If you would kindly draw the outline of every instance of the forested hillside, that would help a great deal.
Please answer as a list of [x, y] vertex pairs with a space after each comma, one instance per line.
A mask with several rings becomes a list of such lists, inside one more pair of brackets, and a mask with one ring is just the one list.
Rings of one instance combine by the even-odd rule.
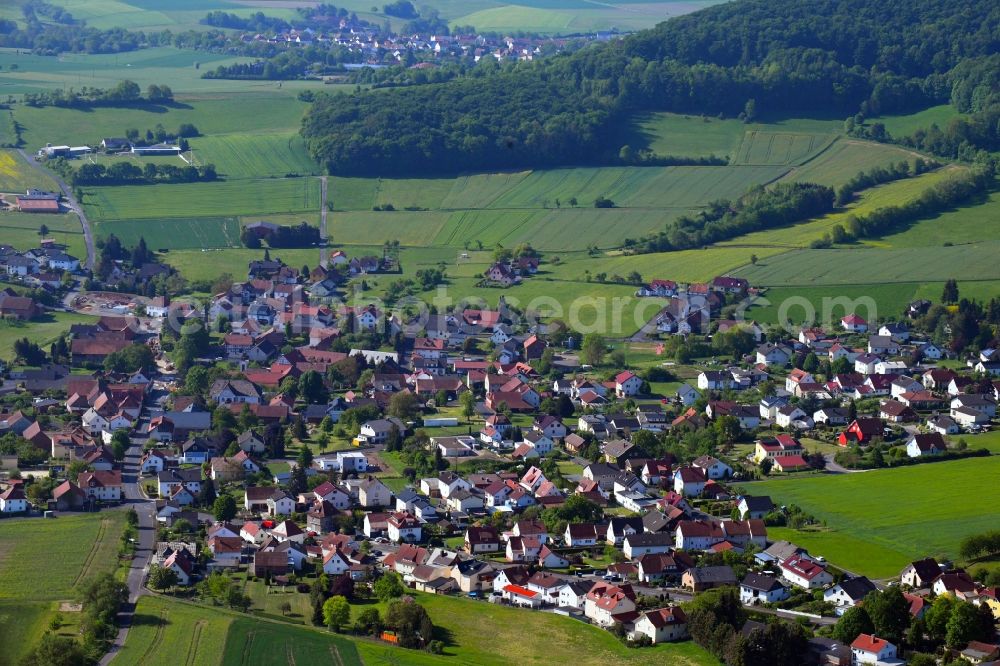
[[620, 147], [603, 143], [612, 126], [633, 110], [661, 110], [727, 116], [779, 113], [833, 113], [862, 116], [919, 109], [957, 96], [981, 107], [996, 103], [996, 58], [987, 57], [1000, 50], [1000, 6], [994, 0], [973, 0], [959, 4], [946, 0], [896, 0], [874, 3], [867, 0], [742, 0], [677, 18], [631, 37], [540, 62], [502, 67], [487, 61], [453, 82], [319, 97], [304, 120], [302, 131], [315, 157], [339, 174], [390, 174], [607, 162]]

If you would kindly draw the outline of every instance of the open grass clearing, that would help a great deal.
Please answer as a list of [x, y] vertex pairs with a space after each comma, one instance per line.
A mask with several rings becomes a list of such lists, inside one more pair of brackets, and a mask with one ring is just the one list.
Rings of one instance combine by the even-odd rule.
[[[840, 549], [840, 556], [819, 552], [836, 565], [877, 577], [895, 574], [907, 560], [928, 556], [956, 557], [960, 540], [966, 536], [996, 528], [995, 508], [1000, 498], [1000, 488], [992, 484], [970, 483], [969, 479], [988, 479], [1000, 471], [1000, 455], [849, 474], [802, 477], [746, 484], [742, 488], [755, 495], [770, 495], [777, 504], [795, 504], [823, 521], [832, 532], [822, 535], [823, 547]], [[797, 543], [799, 533], [785, 535]]]
[[49, 601], [71, 598], [83, 583], [91, 577], [116, 569], [120, 535], [124, 528], [125, 516], [124, 511], [109, 510], [93, 514], [63, 515], [54, 521], [35, 518], [11, 519], [0, 521], [0, 597], [11, 600]]
[[909, 135], [920, 129], [928, 129], [932, 124], [936, 124], [943, 130], [951, 119], [962, 115], [950, 103], [931, 107], [918, 112], [908, 114], [883, 116], [872, 119], [868, 122], [878, 122], [883, 124], [892, 137], [901, 137]]

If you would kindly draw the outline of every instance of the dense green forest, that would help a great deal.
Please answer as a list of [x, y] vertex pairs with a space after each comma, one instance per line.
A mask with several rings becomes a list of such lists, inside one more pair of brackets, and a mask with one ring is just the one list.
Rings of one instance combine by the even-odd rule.
[[[445, 83], [319, 96], [304, 120], [302, 131], [315, 157], [336, 174], [400, 174], [605, 162], [621, 148], [603, 143], [611, 128], [635, 110], [660, 110], [730, 116], [800, 113], [867, 117], [882, 113], [909, 111], [967, 96], [998, 70], [995, 54], [1000, 48], [1000, 5], [992, 0], [972, 0], [959, 6], [949, 0], [896, 0], [874, 3], [864, 0], [742, 0], [676, 18], [625, 39], [537, 62], [501, 66], [485, 61], [461, 77]], [[997, 96], [996, 86], [975, 98], [980, 105]]]

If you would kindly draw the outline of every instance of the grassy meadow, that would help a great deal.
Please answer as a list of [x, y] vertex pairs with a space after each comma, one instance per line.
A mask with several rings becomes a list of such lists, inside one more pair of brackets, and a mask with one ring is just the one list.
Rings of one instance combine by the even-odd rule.
[[42, 223], [50, 229], [46, 237], [55, 239], [58, 243], [66, 245], [68, 253], [81, 259], [85, 257], [86, 251], [81, 224], [75, 213], [57, 214], [36, 214], [11, 211], [2, 211], [0, 215], [0, 241], [21, 250], [37, 247], [42, 236], [38, 233]]
[[[606, 663], [610, 660], [626, 664], [645, 664], [655, 660], [683, 666], [709, 666], [718, 663], [691, 641], [634, 651], [623, 647], [611, 634], [595, 627], [557, 615], [496, 606], [480, 601], [410, 592], [426, 608], [439, 632], [435, 635], [445, 643], [444, 655], [399, 649], [380, 642], [341, 635], [299, 625], [262, 620], [220, 609], [203, 607], [158, 597], [142, 597], [137, 608], [135, 624], [120, 655], [129, 663], [154, 666], [178, 661], [198, 666], [230, 666], [285, 663], [334, 664], [423, 664], [436, 665], [477, 663], [486, 666], [510, 663], [512, 657], [525, 664], [564, 663], [571, 661], [586, 666]], [[353, 605], [352, 618], [371, 604]], [[185, 655], [163, 647], [176, 644]], [[531, 641], [520, 640], [523, 635], [533, 636]], [[586, 644], [588, 649], [581, 653], [578, 646]], [[384, 611], [384, 604], [374, 605]]]
[[836, 565], [875, 577], [895, 575], [909, 560], [927, 556], [956, 557], [960, 540], [966, 536], [995, 528], [995, 507], [1000, 498], [1000, 489], [990, 484], [969, 483], [970, 479], [985, 479], [1000, 471], [1000, 456], [987, 457], [839, 475], [823, 475], [767, 481], [745, 485], [744, 490], [756, 495], [770, 495], [777, 504], [796, 504], [825, 523], [830, 532], [780, 532], [781, 537], [797, 542], [811, 540], [821, 554]]
[[[13, 359], [13, 348], [15, 340], [25, 337], [29, 338], [47, 350], [48, 346], [62, 334], [68, 331], [72, 324], [91, 322], [95, 319], [89, 316], [63, 312], [45, 313], [45, 315], [30, 322], [22, 322], [11, 320], [0, 320], [0, 359]], [[0, 542], [4, 531], [4, 526], [0, 523]], [[0, 597], [2, 597], [2, 587], [0, 587]]]

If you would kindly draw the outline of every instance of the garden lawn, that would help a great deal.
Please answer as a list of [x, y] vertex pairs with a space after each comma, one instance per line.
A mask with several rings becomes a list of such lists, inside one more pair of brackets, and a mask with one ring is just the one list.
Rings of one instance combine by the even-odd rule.
[[753, 495], [770, 495], [777, 505], [795, 504], [825, 523], [831, 532], [813, 536], [809, 533], [780, 533], [791, 540], [810, 539], [826, 552], [821, 552], [832, 564], [877, 577], [895, 574], [907, 560], [930, 556], [956, 557], [960, 541], [967, 536], [995, 528], [997, 504], [1000, 500], [1000, 487], [993, 483], [976, 481], [994, 478], [1000, 471], [1000, 455], [848, 474], [803, 477], [746, 484], [742, 488]]
[[[224, 273], [229, 273], [237, 280], [244, 279], [248, 268], [248, 262], [253, 259], [263, 259], [264, 250], [239, 249], [227, 249], [205, 250], [185, 249], [167, 252], [159, 256], [161, 260], [177, 269], [185, 278], [191, 281], [205, 280], [212, 281]], [[280, 258], [290, 266], [301, 267], [304, 263], [314, 267], [319, 262], [319, 250], [313, 249], [274, 250], [271, 254], [273, 258]], [[148, 243], [153, 248], [159, 248], [154, 243]]]
[[30, 518], [0, 520], [0, 599], [44, 601], [70, 599], [88, 579], [116, 568], [118, 551], [125, 520], [125, 511], [107, 510], [95, 514], [63, 515], [53, 520]]

